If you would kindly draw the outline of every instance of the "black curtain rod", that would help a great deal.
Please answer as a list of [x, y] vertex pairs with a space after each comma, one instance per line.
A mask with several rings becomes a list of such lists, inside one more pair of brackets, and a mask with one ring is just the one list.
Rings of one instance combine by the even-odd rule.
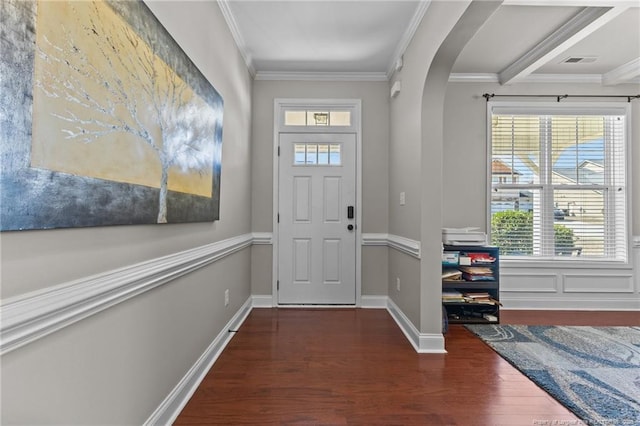
[[492, 94], [486, 93], [482, 95], [486, 100], [488, 102], [491, 98], [496, 97], [538, 97], [536, 98], [545, 97], [555, 97], [558, 103], [563, 99], [570, 97], [593, 98], [627, 98], [627, 101], [630, 102], [635, 99], [640, 99], [640, 95], [567, 95], [569, 94], [561, 95], [524, 95], [502, 94]]

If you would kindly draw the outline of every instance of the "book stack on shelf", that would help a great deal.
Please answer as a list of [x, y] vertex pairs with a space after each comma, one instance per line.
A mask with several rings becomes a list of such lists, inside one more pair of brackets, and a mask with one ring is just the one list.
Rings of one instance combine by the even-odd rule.
[[493, 271], [490, 267], [472, 266], [460, 266], [459, 270], [460, 270], [462, 274], [462, 278], [467, 281], [494, 281]]
[[460, 303], [465, 302], [465, 298], [461, 292], [454, 290], [449, 290], [447, 291], [443, 290], [442, 295], [443, 304], [444, 303]]
[[468, 303], [472, 303], [501, 306], [501, 303], [497, 300], [493, 298], [489, 292], [467, 292], [462, 294], [464, 301]]
[[499, 309], [501, 305], [499, 301], [499, 253], [497, 247], [477, 246], [461, 246], [444, 246], [442, 261], [442, 301], [450, 323], [494, 323], [499, 322]]

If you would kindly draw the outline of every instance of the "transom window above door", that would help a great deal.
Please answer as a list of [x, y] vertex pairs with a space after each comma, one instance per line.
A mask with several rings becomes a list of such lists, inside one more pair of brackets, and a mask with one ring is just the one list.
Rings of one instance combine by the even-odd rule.
[[284, 110], [284, 126], [351, 126], [351, 111], [325, 110], [326, 111], [310, 110]]

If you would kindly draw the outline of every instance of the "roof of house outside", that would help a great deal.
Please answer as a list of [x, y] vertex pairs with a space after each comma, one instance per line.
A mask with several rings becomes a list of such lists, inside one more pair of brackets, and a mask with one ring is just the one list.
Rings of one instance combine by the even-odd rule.
[[495, 158], [492, 162], [492, 174], [497, 175], [520, 175], [522, 174], [516, 171], [515, 171], [505, 163], [501, 160]]
[[579, 167], [565, 168], [554, 168], [554, 173], [572, 182], [582, 184], [591, 184], [600, 185], [604, 184], [604, 166], [600, 161], [586, 160], [577, 165]]

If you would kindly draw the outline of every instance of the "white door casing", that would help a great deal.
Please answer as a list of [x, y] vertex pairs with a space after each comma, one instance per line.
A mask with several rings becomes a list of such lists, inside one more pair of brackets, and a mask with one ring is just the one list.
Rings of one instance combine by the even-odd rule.
[[280, 133], [279, 137], [278, 210], [278, 304], [356, 304], [356, 243], [357, 239], [356, 190], [356, 133]]

